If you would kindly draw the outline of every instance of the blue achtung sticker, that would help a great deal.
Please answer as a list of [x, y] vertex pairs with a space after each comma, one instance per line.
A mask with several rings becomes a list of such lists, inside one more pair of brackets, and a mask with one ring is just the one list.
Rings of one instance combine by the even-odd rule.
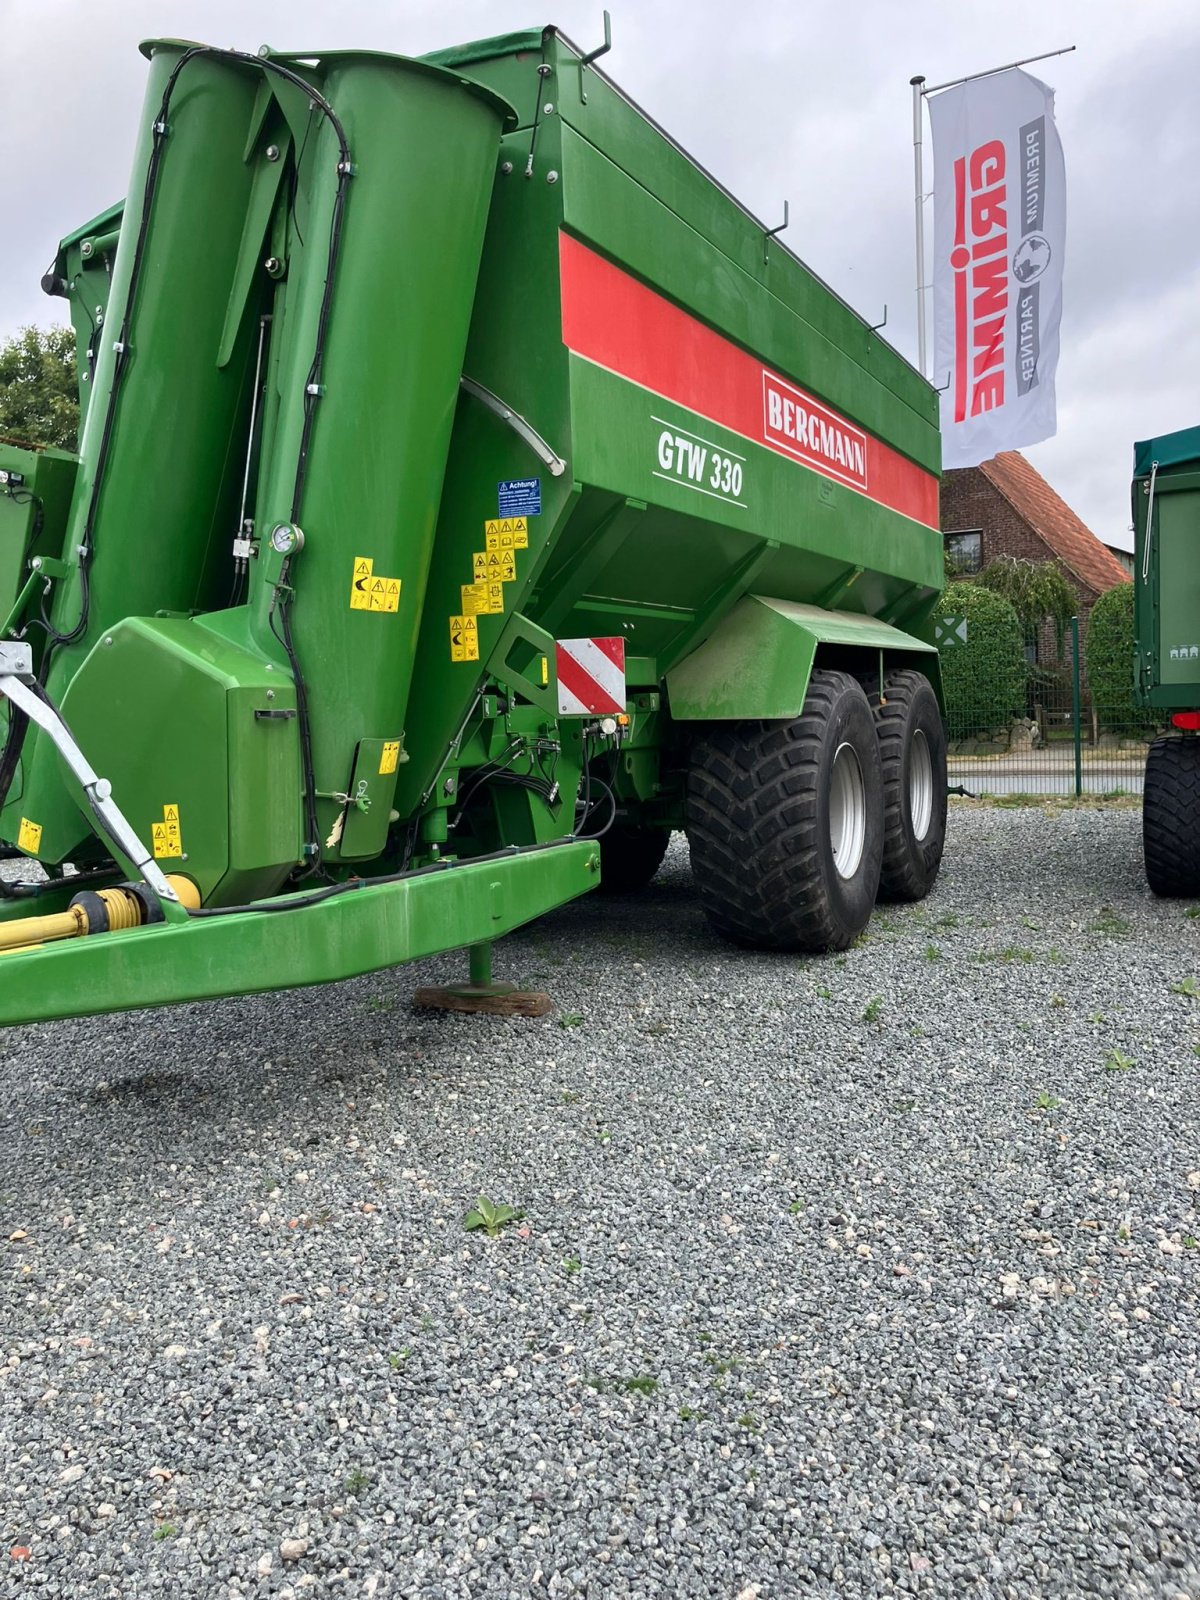
[[539, 515], [541, 511], [541, 478], [524, 479], [503, 481], [498, 484], [498, 515], [502, 517]]

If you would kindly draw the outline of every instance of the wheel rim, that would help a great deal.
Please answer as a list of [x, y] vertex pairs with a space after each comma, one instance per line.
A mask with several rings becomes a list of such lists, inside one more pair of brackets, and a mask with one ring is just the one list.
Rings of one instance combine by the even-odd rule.
[[933, 813], [933, 766], [926, 735], [919, 729], [914, 732], [910, 751], [909, 770], [909, 789], [910, 811], [913, 834], [918, 841], [923, 841], [929, 832]]
[[831, 772], [829, 808], [829, 832], [834, 864], [840, 878], [851, 879], [858, 870], [864, 853], [866, 834], [866, 792], [860, 764], [856, 751], [850, 743], [844, 741], [836, 750]]

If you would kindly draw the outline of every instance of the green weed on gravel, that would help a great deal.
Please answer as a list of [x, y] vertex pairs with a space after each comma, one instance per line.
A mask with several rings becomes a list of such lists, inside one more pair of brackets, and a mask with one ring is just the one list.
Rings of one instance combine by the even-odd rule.
[[1132, 927], [1129, 921], [1119, 916], [1111, 906], [1104, 905], [1091, 925], [1093, 931], [1109, 937], [1119, 937], [1128, 933]]
[[493, 1202], [486, 1196], [481, 1194], [463, 1219], [464, 1231], [484, 1230], [489, 1238], [496, 1239], [505, 1226], [520, 1219], [523, 1213], [507, 1204]]
[[1118, 1073], [1127, 1071], [1133, 1067], [1136, 1063], [1134, 1059], [1129, 1057], [1119, 1048], [1114, 1047], [1110, 1051], [1102, 1064], [1102, 1070], [1106, 1073]]

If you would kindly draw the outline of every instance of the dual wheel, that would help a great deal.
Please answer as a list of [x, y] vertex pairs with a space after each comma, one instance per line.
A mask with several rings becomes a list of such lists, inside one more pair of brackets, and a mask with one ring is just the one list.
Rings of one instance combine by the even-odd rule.
[[719, 933], [744, 946], [811, 951], [846, 948], [864, 928], [877, 898], [912, 901], [924, 897], [936, 878], [943, 850], [946, 816], [946, 743], [939, 705], [927, 678], [913, 670], [893, 670], [872, 696], [844, 670], [815, 669], [801, 715], [792, 721], [714, 723], [694, 747], [688, 786], [687, 829], [697, 890], [709, 920]]

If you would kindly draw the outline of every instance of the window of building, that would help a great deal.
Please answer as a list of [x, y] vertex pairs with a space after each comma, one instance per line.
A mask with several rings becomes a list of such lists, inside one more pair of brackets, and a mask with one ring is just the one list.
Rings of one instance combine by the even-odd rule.
[[950, 564], [960, 573], [966, 575], [977, 574], [982, 568], [982, 529], [949, 532], [944, 536], [945, 550]]

